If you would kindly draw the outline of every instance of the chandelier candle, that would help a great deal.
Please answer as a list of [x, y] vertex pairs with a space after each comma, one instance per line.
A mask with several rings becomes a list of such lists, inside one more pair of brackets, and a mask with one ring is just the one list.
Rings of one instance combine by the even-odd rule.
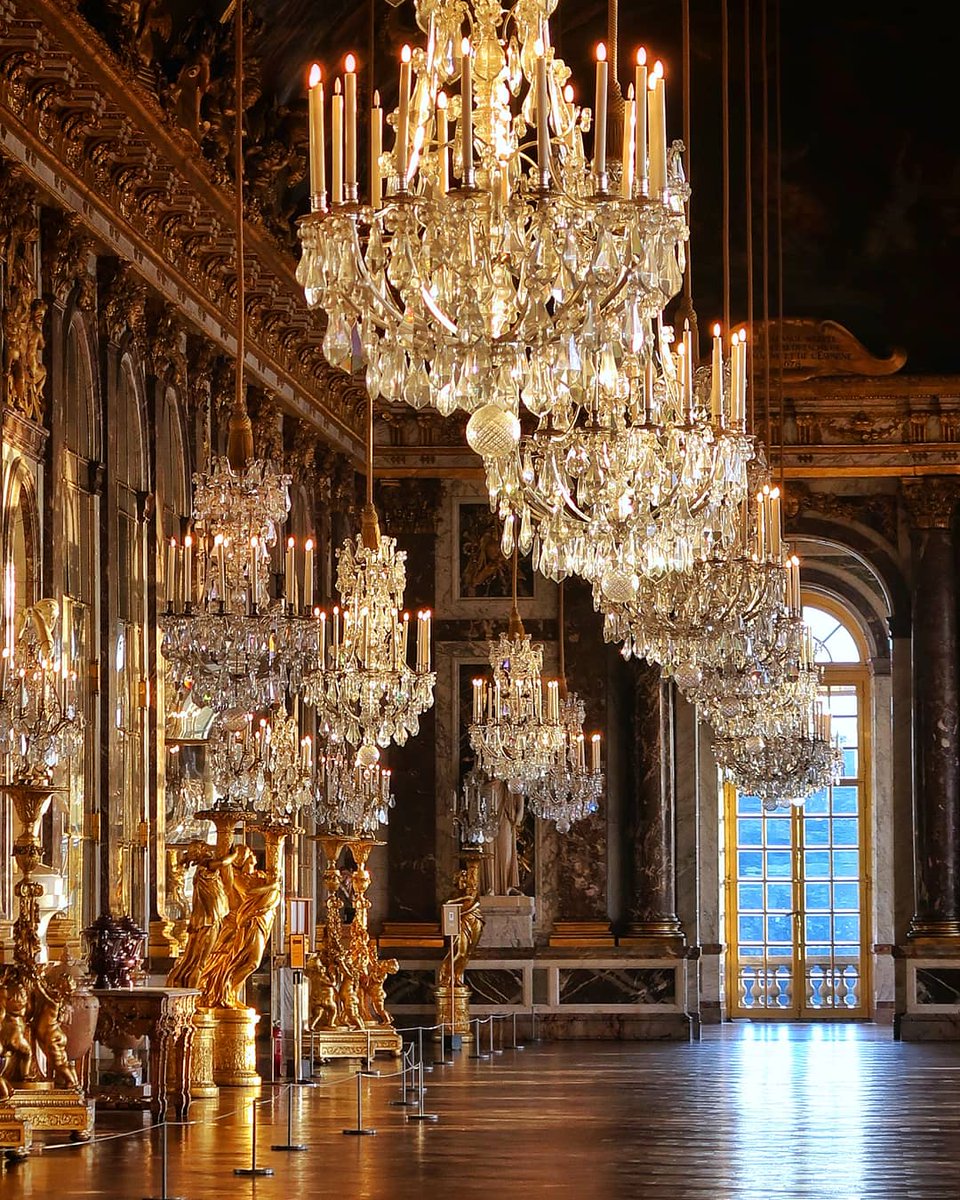
[[711, 376], [711, 419], [717, 426], [722, 428], [724, 423], [723, 410], [722, 347], [721, 328], [719, 324], [715, 324], [713, 330]]
[[662, 63], [658, 59], [650, 75], [648, 88], [649, 96], [649, 193], [655, 199], [660, 199], [666, 186], [666, 132], [664, 70]]
[[628, 90], [628, 95], [624, 105], [624, 121], [621, 194], [626, 199], [632, 198], [634, 187], [635, 148], [636, 134], [636, 104], [634, 88], [631, 83]]
[[340, 78], [335, 81], [331, 112], [332, 118], [332, 144], [331, 149], [332, 181], [331, 198], [333, 204], [342, 204], [344, 199], [343, 174], [343, 122], [344, 102]]
[[[172, 609], [175, 595], [176, 563], [177, 546], [176, 539], [171, 538], [168, 545], [166, 563], [165, 596], [168, 609]], [[9, 644], [3, 648], [5, 655], [9, 655], [10, 649]], [[9, 640], [9, 630], [7, 636]]]
[[407, 187], [408, 161], [408, 131], [411, 75], [411, 50], [407, 44], [402, 48], [399, 84], [399, 104], [396, 139], [397, 172], [400, 191], [405, 191]]
[[379, 91], [374, 92], [370, 121], [370, 186], [371, 190], [370, 199], [371, 206], [375, 209], [380, 208], [382, 197], [382, 180], [380, 168], [380, 158], [382, 151], [382, 111]]
[[606, 191], [606, 129], [608, 78], [608, 67], [605, 43], [600, 42], [597, 47], [596, 89], [595, 104], [595, 139], [594, 172], [597, 190], [601, 192]]
[[464, 38], [461, 44], [462, 57], [461, 76], [461, 121], [462, 143], [461, 147], [463, 172], [462, 180], [464, 187], [472, 187], [474, 182], [473, 161], [473, 99], [472, 76], [472, 52], [469, 40]]
[[636, 135], [635, 152], [636, 156], [635, 175], [639, 195], [647, 195], [648, 182], [647, 173], [647, 120], [648, 74], [645, 48], [640, 47], [636, 53], [635, 82], [634, 86], [636, 104], [635, 125]]
[[539, 39], [535, 42], [536, 64], [536, 114], [539, 178], [540, 186], [545, 189], [550, 186], [550, 143], [548, 121], [549, 113], [545, 54], [543, 42]]
[[450, 187], [448, 141], [449, 137], [447, 110], [448, 101], [445, 92], [441, 91], [437, 94], [436, 108], [437, 130], [437, 148], [439, 159], [439, 176], [438, 181], [440, 193], [446, 194]]
[[305, 543], [304, 558], [304, 610], [309, 613], [313, 609], [314, 591], [314, 543], [312, 538], [308, 538]]
[[345, 95], [345, 194], [348, 202], [357, 203], [357, 87], [356, 60], [354, 54], [348, 54], [345, 59], [344, 91]]
[[324, 211], [326, 207], [326, 186], [324, 104], [324, 94], [321, 69], [317, 63], [311, 67], [309, 77], [308, 104], [310, 162], [311, 206], [312, 212]]

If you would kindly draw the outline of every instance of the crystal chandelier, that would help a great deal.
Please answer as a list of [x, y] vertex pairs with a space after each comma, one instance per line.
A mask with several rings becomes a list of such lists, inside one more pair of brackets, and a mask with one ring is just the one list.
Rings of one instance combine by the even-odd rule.
[[755, 734], [744, 737], [714, 738], [714, 752], [718, 765], [727, 777], [742, 793], [757, 796], [767, 810], [803, 804], [804, 799], [815, 792], [839, 782], [842, 770], [842, 756], [837, 739], [830, 739], [830, 716], [819, 703], [815, 709], [807, 709], [797, 727], [791, 731], [770, 736]]
[[719, 328], [715, 329], [712, 367], [694, 368], [693, 334], [686, 328], [676, 355], [671, 348], [672, 330], [659, 319], [648, 324], [632, 356], [621, 358], [605, 353], [602, 371], [574, 389], [569, 400], [542, 417], [536, 430], [524, 435], [511, 415], [488, 405], [472, 414], [467, 426], [467, 441], [484, 460], [490, 503], [504, 521], [503, 550], [508, 552], [515, 537], [543, 574], [556, 580], [575, 573], [598, 585], [611, 574], [659, 579], [667, 571], [689, 572], [698, 560], [730, 553], [737, 543], [740, 510], [748, 489], [748, 465], [756, 454], [753, 437], [745, 431], [746, 346], [739, 336], [733, 338], [731, 363], [724, 365]]
[[710, 666], [741, 666], [761, 656], [771, 623], [784, 608], [788, 594], [798, 593], [798, 559], [790, 557], [780, 532], [780, 491], [765, 484], [753, 503], [745, 501], [741, 511], [736, 543], [727, 556], [715, 550], [710, 557], [696, 562], [690, 572], [670, 571], [655, 580], [610, 567], [593, 589], [594, 606], [604, 614], [604, 639], [609, 642], [622, 642], [622, 654], [658, 663], [666, 674], [695, 686], [697, 673]]
[[[555, 0], [521, 0], [506, 7], [492, 0], [418, 0], [415, 11], [426, 45], [403, 52], [393, 148], [382, 153], [382, 113], [376, 96], [370, 118], [370, 179], [361, 202], [357, 168], [357, 74], [352, 54], [332, 96], [331, 178], [327, 189], [324, 84], [315, 66], [309, 90], [312, 213], [301, 220], [302, 258], [297, 272], [309, 305], [322, 307], [329, 319], [323, 348], [330, 363], [349, 368], [358, 344], [371, 394], [449, 413], [489, 404], [511, 416], [523, 407], [538, 417], [565, 405], [600, 374], [606, 363], [636, 356], [645, 326], [679, 290], [687, 230], [683, 211], [687, 192], [676, 154], [666, 145], [665, 93], [661, 63], [648, 71], [644, 52], [639, 53], [632, 96], [626, 101], [622, 159], [607, 163], [608, 71], [605, 47], [598, 47], [595, 111], [575, 105], [568, 66], [555, 55], [548, 26]], [[592, 159], [584, 153], [583, 134], [594, 127]]]
[[475, 766], [464, 776], [460, 792], [454, 794], [453, 822], [459, 827], [461, 845], [474, 847], [492, 843], [496, 837], [499, 828], [501, 812], [500, 796], [503, 783], [492, 779], [484, 772]]
[[513, 553], [513, 603], [507, 632], [488, 644], [492, 678], [474, 678], [472, 686], [472, 720], [469, 730], [470, 744], [475, 753], [478, 767], [493, 779], [505, 781], [516, 791], [526, 791], [528, 785], [544, 776], [564, 750], [564, 729], [560, 720], [559, 681], [542, 681], [543, 646], [533, 643], [524, 629], [517, 606], [517, 554]]
[[318, 758], [315, 809], [318, 825], [326, 831], [368, 837], [376, 835], [379, 827], [388, 823], [390, 809], [394, 807], [395, 801], [391, 791], [391, 771], [382, 767], [376, 762], [368, 766], [356, 761], [356, 755], [343, 744], [330, 743]]
[[255, 818], [289, 823], [300, 808], [310, 803], [312, 797], [313, 759], [312, 740], [308, 737], [301, 737], [296, 719], [281, 708], [264, 715], [230, 713], [222, 719], [209, 745], [210, 774], [216, 796], [213, 808]]
[[565, 663], [564, 587], [562, 581], [558, 589], [558, 634], [560, 657], [560, 722], [563, 732], [563, 744], [556, 760], [541, 778], [531, 782], [526, 792], [529, 808], [540, 819], [553, 820], [559, 833], [566, 833], [574, 823], [597, 811], [605, 780], [600, 765], [600, 734], [591, 736], [590, 766], [587, 766], [583, 728], [586, 707], [578, 694], [567, 690]]
[[337, 591], [341, 600], [328, 621], [326, 612], [315, 613], [310, 668], [304, 680], [303, 700], [316, 707], [318, 722], [336, 741], [358, 747], [358, 762], [369, 767], [379, 759], [379, 747], [404, 743], [419, 732], [419, 716], [432, 705], [436, 676], [431, 667], [431, 611], [418, 612], [414, 667], [408, 665], [410, 614], [401, 609], [406, 582], [405, 552], [397, 550], [395, 539], [381, 534], [373, 497], [373, 397], [368, 400], [367, 501], [362, 513], [361, 532], [354, 538], [348, 538], [338, 553]]
[[235, 409], [231, 417], [230, 456], [218, 460], [209, 472], [195, 474], [192, 530], [180, 545], [172, 538], [167, 548], [165, 611], [159, 615], [164, 637], [162, 652], [171, 665], [175, 684], [190, 684], [198, 700], [218, 710], [267, 708], [278, 702], [288, 689], [300, 690], [302, 665], [312, 645], [313, 541], [305, 542], [302, 588], [296, 574], [296, 547], [287, 539], [283, 595], [271, 595], [272, 556], [288, 514], [290, 477], [279, 473], [271, 461], [252, 458], [252, 436], [246, 411]]
[[63, 652], [60, 634], [60, 609], [57, 600], [45, 598], [25, 609], [16, 625], [13, 613], [14, 589], [12, 566], [8, 565], [5, 575], [4, 645], [0, 654], [0, 754], [9, 764], [9, 776], [15, 783], [36, 786], [48, 785], [58, 764], [79, 750], [83, 722], [76, 703], [76, 674]]

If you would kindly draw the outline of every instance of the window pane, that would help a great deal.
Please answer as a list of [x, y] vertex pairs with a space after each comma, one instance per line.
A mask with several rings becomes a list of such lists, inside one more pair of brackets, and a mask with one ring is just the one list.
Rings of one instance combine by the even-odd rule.
[[819, 815], [826, 814], [829, 810], [829, 797], [828, 793], [825, 789], [812, 794], [807, 797], [804, 802], [803, 809], [804, 813], [810, 815]]
[[859, 831], [857, 818], [835, 818], [832, 823], [832, 828], [833, 845], [838, 846], [857, 846], [859, 839]]
[[828, 851], [806, 851], [804, 857], [804, 874], [807, 879], [828, 879], [830, 874], [830, 855]]
[[762, 803], [758, 797], [742, 794], [738, 794], [737, 807], [738, 814], [745, 815], [760, 815], [762, 812]]
[[806, 817], [804, 821], [804, 836], [805, 844], [812, 847], [829, 845], [830, 827], [829, 819], [817, 817], [812, 818]]
[[834, 887], [834, 910], [851, 910], [858, 911], [860, 903], [860, 890], [859, 883], [836, 883]]
[[806, 915], [805, 920], [805, 941], [809, 944], [828, 940], [830, 936], [830, 917], [826, 915]]
[[832, 804], [833, 812], [839, 814], [853, 814], [857, 812], [858, 807], [859, 789], [854, 786], [839, 786], [832, 789]]
[[763, 905], [763, 884], [745, 884], [741, 883], [738, 887], [738, 905], [741, 912], [762, 910]]
[[791, 878], [791, 855], [789, 851], [777, 851], [767, 851], [767, 875], [773, 878]]
[[746, 819], [740, 818], [737, 823], [737, 836], [738, 844], [742, 846], [759, 846], [763, 845], [762, 834], [762, 820], [758, 818], [750, 818]]
[[860, 943], [860, 921], [859, 914], [843, 914], [834, 916], [834, 940], [839, 943], [844, 942]]
[[738, 876], [742, 878], [759, 878], [762, 874], [763, 852], [758, 850], [740, 851], [738, 855]]
[[766, 845], [771, 846], [789, 846], [791, 842], [791, 827], [789, 816], [768, 818], [766, 822]]
[[767, 885], [767, 911], [788, 911], [793, 909], [793, 894], [792, 885], [788, 883], [772, 883]]
[[793, 934], [793, 919], [791, 915], [774, 915], [767, 918], [767, 940], [772, 943], [791, 943]]
[[830, 907], [830, 885], [826, 883], [817, 883], [813, 884], [807, 883], [805, 887], [805, 906], [808, 911], [828, 911]]
[[855, 879], [859, 877], [859, 853], [855, 850], [843, 850], [833, 852], [833, 868], [835, 877], [845, 879]]
[[763, 938], [763, 918], [759, 915], [755, 916], [741, 915], [738, 921], [738, 936], [741, 942], [761, 942]]

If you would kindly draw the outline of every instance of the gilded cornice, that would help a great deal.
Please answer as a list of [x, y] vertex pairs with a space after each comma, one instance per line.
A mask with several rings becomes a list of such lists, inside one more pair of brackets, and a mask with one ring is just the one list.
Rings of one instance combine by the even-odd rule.
[[[173, 124], [156, 99], [119, 61], [69, 0], [0, 0], [0, 145], [65, 211], [76, 213], [86, 230], [112, 253], [125, 260], [190, 323], [231, 354], [234, 350], [236, 267], [233, 234], [233, 192], [230, 183], [215, 182], [210, 167], [187, 134]], [[324, 438], [359, 460], [362, 456], [363, 387], [357, 380], [331, 368], [322, 355], [320, 322], [306, 308], [294, 275], [295, 263], [264, 230], [248, 220], [246, 231], [248, 288], [246, 369], [249, 376], [277, 395], [286, 410], [313, 423]]]

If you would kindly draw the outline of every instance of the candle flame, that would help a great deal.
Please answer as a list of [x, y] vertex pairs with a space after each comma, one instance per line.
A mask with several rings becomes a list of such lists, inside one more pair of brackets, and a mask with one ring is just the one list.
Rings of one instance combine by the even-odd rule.
[[351, 53], [347, 53], [345, 60], [345, 69], [347, 73], [353, 73], [356, 69], [356, 57]]
[[411, 49], [409, 45], [404, 45], [401, 52], [401, 61], [408, 64], [411, 60]]
[[772, 489], [770, 493], [771, 498], [774, 499], [779, 498], [780, 494], [780, 490], [778, 486]]
[[639, 47], [636, 53], [636, 61], [637, 65], [641, 66], [645, 65], [647, 60], [646, 51], [644, 47]]
[[184, 539], [184, 546], [189, 547], [193, 545], [193, 539], [191, 535], [187, 534]]
[[800, 563], [799, 559], [796, 555], [792, 555], [790, 559], [791, 566], [799, 567]]
[[543, 56], [545, 52], [544, 48], [544, 44], [541, 38], [536, 38], [534, 46], [535, 55], [539, 57]]
[[648, 76], [648, 90], [652, 92], [656, 90], [658, 79], [657, 74], [653, 71], [651, 71]]
[[315, 63], [310, 68], [308, 81], [309, 87], [312, 89], [322, 82], [322, 72], [319, 64]]
[[721, 333], [721, 327], [719, 323], [715, 323], [713, 327], [713, 337], [720, 337]]
[[747, 340], [747, 335], [745, 329], [741, 329], [739, 333], [739, 339], [741, 344], [745, 344]]
[[632, 82], [628, 87], [627, 99], [632, 102], [635, 98], [635, 90]]
[[461, 43], [461, 52], [464, 57], [470, 56], [471, 52], [471, 46], [468, 38], [464, 37]]
[[607, 58], [607, 52], [605, 44], [602, 42], [597, 45], [596, 56], [598, 62], [605, 62]]
[[290, 549], [294, 548], [295, 544], [295, 540], [293, 536], [289, 536], [287, 540], [287, 548]]
[[373, 107], [378, 109], [381, 105], [380, 96], [379, 90], [375, 90], [373, 98]]
[[305, 550], [309, 551], [313, 550], [314, 546], [313, 538], [308, 538], [305, 544]]
[[335, 82], [334, 91], [335, 95], [340, 95], [342, 90], [341, 87], [341, 82], [339, 77]]
[[439, 90], [437, 97], [437, 108], [441, 110], [446, 110], [448, 101], [445, 92]]
[[664, 68], [661, 61], [657, 60], [654, 66], [653, 71], [654, 75], [659, 79], [664, 78]]
[[572, 85], [568, 84], [564, 87], [563, 93], [564, 99], [567, 103], [572, 103], [574, 98], [574, 90]]

